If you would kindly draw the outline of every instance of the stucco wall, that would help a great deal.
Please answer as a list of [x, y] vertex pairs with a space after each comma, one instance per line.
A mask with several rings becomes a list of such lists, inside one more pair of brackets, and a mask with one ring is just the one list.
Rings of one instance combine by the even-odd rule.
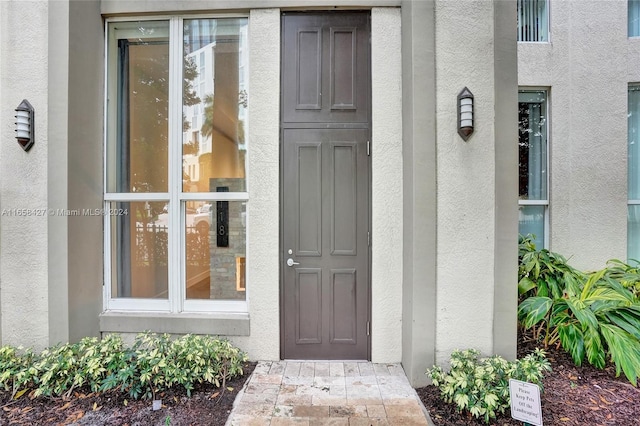
[[247, 185], [250, 199], [247, 205], [247, 297], [249, 308], [251, 337], [234, 337], [233, 341], [249, 354], [252, 359], [280, 359], [279, 268], [279, 173], [280, 167], [279, 140], [280, 78], [280, 11], [276, 9], [251, 10], [249, 21], [249, 97], [249, 114], [250, 118]]
[[400, 8], [374, 8], [371, 12], [372, 120], [372, 362], [400, 362], [402, 354], [402, 237], [403, 227], [402, 204], [402, 78], [401, 55], [401, 19]]
[[[474, 347], [486, 353], [492, 353], [493, 324], [495, 203], [494, 113], [493, 2], [481, 1], [454, 2], [450, 1], [435, 1], [436, 39], [437, 147], [437, 235], [437, 307], [436, 362], [445, 362], [453, 349]], [[475, 96], [475, 132], [465, 143], [457, 133], [457, 95], [466, 85]]]
[[627, 82], [640, 81], [640, 40], [627, 39], [627, 1], [558, 1], [550, 3], [551, 43], [518, 43], [519, 86], [549, 87], [550, 135], [550, 249], [571, 258], [571, 263], [578, 268], [601, 268], [609, 258], [626, 259], [627, 197]]
[[[48, 65], [48, 1], [1, 1], [0, 6], [2, 10], [0, 26], [1, 37], [0, 80], [2, 87], [0, 126], [1, 141], [0, 150], [0, 207], [5, 213], [0, 218], [0, 308], [2, 312], [2, 344], [21, 344], [41, 348], [48, 345], [48, 335], [47, 240], [47, 216], [19, 216], [6, 213], [15, 209], [45, 209], [47, 205], [47, 193]], [[15, 138], [14, 110], [25, 97], [35, 107], [35, 145], [27, 154], [20, 148]]]
[[407, 0], [402, 3], [403, 109], [403, 259], [404, 264], [403, 279], [403, 319], [402, 364], [409, 380], [415, 386], [425, 385], [427, 381], [425, 370], [435, 364], [436, 282], [436, 232], [436, 154], [435, 27], [433, 2], [414, 2]]

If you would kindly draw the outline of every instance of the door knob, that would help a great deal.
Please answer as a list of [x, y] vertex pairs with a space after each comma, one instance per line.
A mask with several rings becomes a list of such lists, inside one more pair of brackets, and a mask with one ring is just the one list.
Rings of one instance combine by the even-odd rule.
[[298, 265], [299, 265], [299, 263], [294, 261], [292, 258], [289, 258], [286, 263], [287, 263], [287, 265], [291, 267], [291, 266]]

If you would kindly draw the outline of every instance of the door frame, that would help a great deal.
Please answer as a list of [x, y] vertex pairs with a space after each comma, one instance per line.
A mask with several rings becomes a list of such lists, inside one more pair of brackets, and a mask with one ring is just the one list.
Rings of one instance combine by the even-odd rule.
[[[371, 33], [372, 29], [371, 22], [371, 9], [340, 11], [326, 10], [300, 11], [285, 11], [280, 13], [280, 53], [279, 64], [280, 68], [279, 127], [279, 193], [278, 197], [279, 205], [279, 236], [278, 249], [279, 271], [279, 311], [280, 359], [285, 360], [284, 289], [285, 262], [284, 251], [284, 153], [283, 144], [284, 139], [283, 116], [283, 84], [283, 51], [282, 47], [284, 38], [284, 17], [288, 14], [334, 14], [367, 13], [368, 24], [370, 33], [368, 46], [369, 50], [367, 67], [369, 75], [368, 81], [369, 105], [367, 117], [369, 128], [369, 144], [373, 147], [372, 132], [373, 123], [372, 118], [372, 64]], [[367, 336], [367, 360], [372, 361], [372, 337], [373, 333], [372, 312], [372, 248], [373, 244], [372, 219], [372, 158], [373, 152], [371, 148], [368, 157], [368, 174], [367, 178], [368, 196], [368, 203], [367, 210], [369, 243], [367, 249], [367, 257], [368, 279], [367, 287], [368, 291], [367, 297], [368, 309], [367, 322], [369, 326]], [[350, 128], [349, 123], [343, 123], [344, 128]]]

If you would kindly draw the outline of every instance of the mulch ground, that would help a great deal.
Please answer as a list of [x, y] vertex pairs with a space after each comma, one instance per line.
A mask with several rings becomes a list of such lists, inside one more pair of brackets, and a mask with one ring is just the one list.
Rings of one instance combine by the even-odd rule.
[[[640, 426], [640, 389], [632, 386], [623, 375], [615, 378], [615, 367], [609, 365], [603, 370], [596, 369], [587, 363], [577, 368], [570, 357], [561, 349], [551, 348], [546, 351], [553, 370], [547, 374], [543, 382], [544, 391], [540, 394], [544, 425], [585, 426], [613, 425], [622, 426]], [[445, 403], [439, 397], [439, 390], [433, 386], [416, 389], [436, 426], [469, 426], [486, 424], [471, 417], [457, 412], [454, 405]], [[489, 424], [504, 426], [522, 426], [523, 422], [512, 420], [508, 408], [504, 414]], [[534, 342], [528, 341], [524, 342], [521, 336], [518, 347], [518, 357], [524, 356], [535, 348]]]
[[200, 425], [223, 426], [231, 411], [236, 396], [255, 367], [256, 363], [246, 363], [244, 369], [244, 375], [227, 382], [224, 388], [217, 388], [212, 385], [197, 386], [189, 399], [182, 388], [172, 388], [161, 394], [163, 407], [156, 411], [152, 411], [152, 402], [148, 400], [133, 400], [126, 394], [114, 391], [102, 394], [96, 394], [89, 391], [80, 389], [69, 398], [31, 398], [28, 393], [15, 400], [11, 400], [9, 392], [0, 392], [0, 425], [116, 425], [121, 426], [152, 425], [165, 426]]

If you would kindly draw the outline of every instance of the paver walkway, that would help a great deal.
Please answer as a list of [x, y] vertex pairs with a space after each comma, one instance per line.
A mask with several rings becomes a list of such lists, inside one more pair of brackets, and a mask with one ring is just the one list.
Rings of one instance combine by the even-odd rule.
[[237, 397], [227, 425], [237, 426], [270, 425], [347, 425], [352, 426], [397, 425], [408, 426], [429, 425], [425, 411], [415, 391], [410, 385], [401, 366], [397, 364], [374, 364], [367, 362], [304, 362], [281, 361], [277, 362], [259, 362], [250, 379]]

